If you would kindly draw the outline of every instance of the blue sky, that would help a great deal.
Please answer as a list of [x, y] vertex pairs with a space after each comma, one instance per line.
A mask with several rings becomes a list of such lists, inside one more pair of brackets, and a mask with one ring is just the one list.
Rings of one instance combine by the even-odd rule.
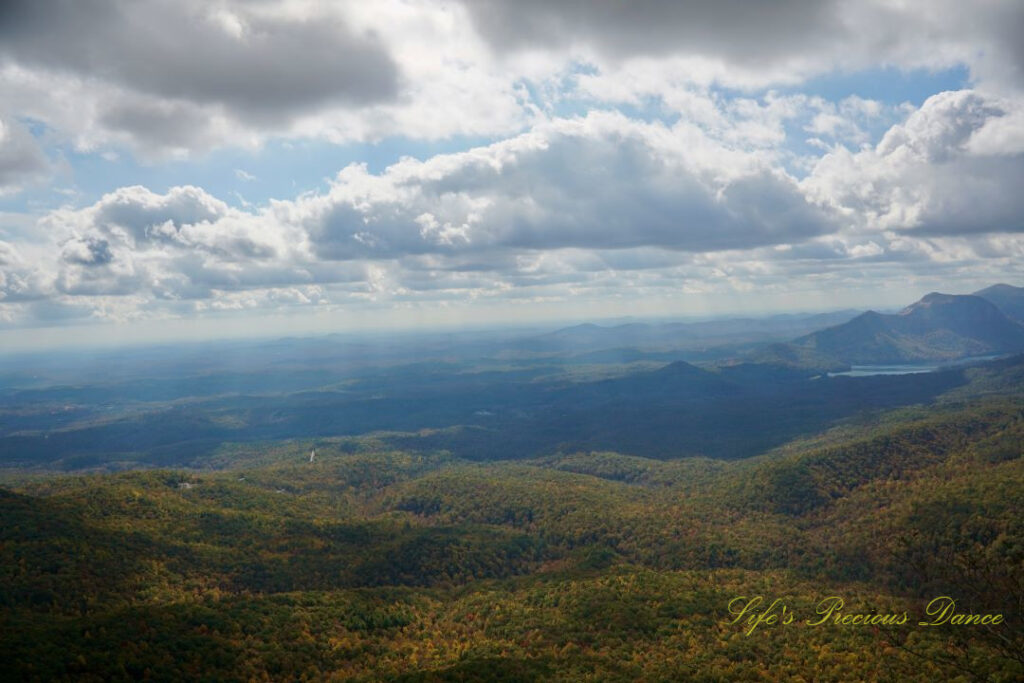
[[1021, 285], [1024, 159], [1024, 118], [1019, 47], [1003, 28], [1020, 19], [1020, 4], [995, 2], [967, 11], [958, 3], [811, 3], [795, 0], [731, 12], [714, 3], [639, 2], [632, 12], [612, 3], [384, 1], [377, 3], [122, 2], [90, 0], [58, 13], [45, 2], [15, 3], [0, 39], [0, 344], [29, 345], [42, 338], [106, 340], [257, 333], [268, 319], [307, 331], [612, 317], [625, 314], [682, 315], [900, 305], [933, 288], [964, 293], [1001, 280]]

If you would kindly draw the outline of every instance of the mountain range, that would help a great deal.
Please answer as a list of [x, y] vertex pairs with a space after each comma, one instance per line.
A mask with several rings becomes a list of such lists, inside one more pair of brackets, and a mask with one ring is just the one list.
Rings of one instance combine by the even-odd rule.
[[949, 362], [967, 358], [1003, 355], [1024, 351], [1024, 287], [997, 284], [965, 296], [933, 292], [896, 313], [846, 310], [816, 314], [779, 315], [758, 319], [743, 318], [689, 322], [649, 323], [634, 322], [608, 326], [589, 323], [573, 326], [521, 340], [505, 352], [508, 357], [557, 354], [572, 362], [696, 361], [709, 362], [731, 368], [740, 365], [757, 365], [817, 372], [843, 370], [852, 365], [870, 365]]
[[1000, 284], [969, 295], [952, 295], [933, 292], [895, 314], [867, 311], [847, 322], [810, 333], [774, 349], [775, 356], [791, 355], [797, 362], [812, 356], [818, 364], [824, 359], [846, 364], [892, 364], [934, 361], [942, 362], [971, 357], [1006, 354], [1024, 351], [1024, 288]]

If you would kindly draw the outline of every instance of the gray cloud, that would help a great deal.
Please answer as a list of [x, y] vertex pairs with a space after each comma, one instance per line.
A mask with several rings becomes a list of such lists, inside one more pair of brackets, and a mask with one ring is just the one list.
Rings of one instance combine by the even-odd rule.
[[912, 0], [905, 2], [822, 0], [784, 0], [773, 2], [750, 2], [746, 0], [636, 0], [628, 3], [617, 0], [462, 0], [480, 33], [498, 51], [539, 48], [558, 50], [570, 45], [585, 45], [610, 58], [682, 56], [720, 62], [744, 73], [718, 72], [719, 77], [762, 86], [782, 80], [795, 80], [836, 69], [858, 69], [880, 64], [921, 67], [969, 65], [974, 75], [996, 83], [1024, 86], [1024, 61], [1020, 37], [1024, 31], [1024, 4], [1013, 2], [965, 3], [958, 0]]
[[463, 0], [479, 30], [493, 44], [503, 49], [543, 46], [558, 47], [574, 40], [591, 43], [616, 55], [686, 53], [720, 57], [753, 64], [766, 60], [785, 59], [795, 52], [826, 43], [845, 31], [837, 3], [814, 0], [789, 0], [767, 3], [738, 0], [693, 0], [682, 2], [659, 0], [636, 0], [628, 3], [615, 0]]
[[213, 145], [217, 140], [209, 126], [209, 115], [193, 103], [173, 102], [135, 98], [126, 98], [103, 103], [98, 122], [105, 127], [127, 134], [134, 139], [149, 141], [152, 146], [158, 149], [172, 148], [186, 149]]
[[0, 119], [0, 195], [20, 189], [25, 184], [41, 177], [50, 170], [50, 163], [29, 131], [17, 121]]
[[[0, 4], [0, 56], [20, 65], [40, 67], [105, 81], [160, 98], [225, 106], [236, 119], [260, 121], [278, 121], [318, 106], [333, 103], [360, 105], [390, 100], [397, 96], [398, 74], [395, 64], [376, 38], [358, 34], [332, 18], [298, 19], [271, 16], [247, 2], [216, 6], [194, 2], [127, 2], [120, 0], [15, 0]], [[168, 112], [135, 110], [107, 113], [134, 127], [160, 125]], [[224, 9], [235, 10], [231, 15], [216, 13]]]

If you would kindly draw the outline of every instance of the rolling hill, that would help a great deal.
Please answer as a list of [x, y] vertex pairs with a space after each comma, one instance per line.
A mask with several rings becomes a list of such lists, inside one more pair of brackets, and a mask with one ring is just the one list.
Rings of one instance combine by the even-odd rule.
[[[316, 463], [306, 461], [307, 443], [277, 443], [260, 464], [242, 460], [222, 470], [171, 470], [35, 479], [0, 494], [0, 648], [10, 680], [315, 680], [400, 681], [879, 680], [1020, 680], [1024, 667], [1019, 607], [1024, 417], [1019, 399], [1004, 398], [887, 414], [873, 423], [818, 435], [752, 460], [725, 463], [701, 459], [659, 461], [610, 453], [558, 453], [531, 461], [472, 463], [445, 455], [383, 450], [371, 440], [320, 442]], [[844, 596], [851, 613], [907, 612], [917, 618], [933, 596], [956, 594], [959, 606], [977, 612], [999, 610], [1008, 619], [1004, 629], [765, 625], [752, 634], [729, 618], [726, 606], [737, 596], [776, 595], [800, 615], [812, 615], [824, 595]]]

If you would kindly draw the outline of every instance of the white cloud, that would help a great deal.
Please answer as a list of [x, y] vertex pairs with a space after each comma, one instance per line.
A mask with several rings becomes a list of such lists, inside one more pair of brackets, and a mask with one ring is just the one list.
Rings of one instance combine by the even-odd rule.
[[[889, 131], [877, 146], [852, 152], [838, 146], [800, 183], [777, 168], [777, 156], [748, 143], [737, 149], [689, 124], [644, 123], [610, 112], [552, 121], [499, 143], [421, 161], [406, 159], [375, 175], [359, 164], [341, 170], [328, 191], [241, 212], [197, 187], [176, 187], [161, 195], [142, 187], [124, 187], [85, 208], [53, 210], [39, 221], [55, 245], [27, 260], [8, 244], [3, 265], [7, 318], [18, 301], [49, 300], [66, 306], [39, 309], [46, 315], [155, 316], [298, 305], [390, 306], [399, 303], [621, 296], [623, 292], [779, 288], [790, 278], [894, 277], [907, 267], [922, 273], [948, 272], [981, 263], [1009, 265], [1008, 256], [1020, 252], [1020, 241], [998, 235], [1014, 228], [995, 219], [1021, 211], [1013, 205], [988, 207], [990, 221], [958, 221], [981, 210], [973, 197], [935, 191], [948, 176], [967, 188], [994, 182], [989, 165], [977, 166], [971, 141], [1001, 116], [1005, 106], [971, 91], [938, 95]], [[779, 106], [754, 102], [739, 107], [754, 112]], [[1009, 169], [1019, 168], [1019, 156], [1002, 156]], [[984, 201], [1010, 193], [1002, 186]], [[945, 211], [944, 223], [924, 220]], [[21, 304], [20, 315], [36, 315]]]
[[[1024, 120], [1010, 112], [1019, 111], [1020, 104], [969, 90], [935, 94], [904, 122], [891, 128], [876, 146], [853, 152], [838, 146], [823, 157], [803, 184], [810, 195], [846, 214], [859, 229], [912, 231], [923, 234], [962, 234], [1023, 231], [1024, 199], [1018, 189], [1024, 184], [1024, 151], [1011, 142], [1024, 136]], [[993, 139], [1011, 143], [994, 150]]]
[[536, 250], [572, 247], [601, 249], [652, 246], [691, 251], [796, 241], [829, 229], [831, 217], [805, 201], [793, 179], [767, 165], [758, 155], [725, 147], [688, 126], [670, 127], [633, 121], [617, 114], [592, 113], [585, 118], [556, 120], [515, 138], [464, 153], [438, 156], [428, 161], [403, 160], [380, 175], [369, 174], [364, 166], [353, 165], [340, 172], [329, 193], [287, 206], [286, 219], [304, 224], [320, 257], [331, 259], [391, 258], [409, 254], [449, 254], [499, 249]]

